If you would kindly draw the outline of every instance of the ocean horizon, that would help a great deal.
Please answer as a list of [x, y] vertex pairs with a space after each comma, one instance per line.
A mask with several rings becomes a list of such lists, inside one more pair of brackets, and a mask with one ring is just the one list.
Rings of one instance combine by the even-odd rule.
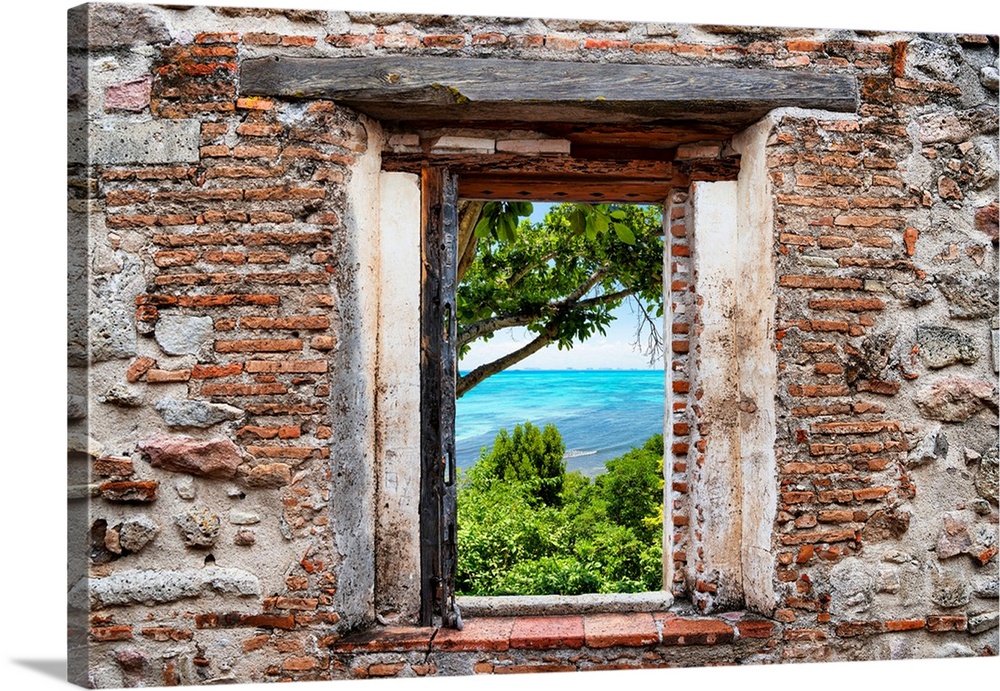
[[486, 379], [457, 401], [456, 418], [456, 459], [458, 467], [465, 470], [475, 463], [483, 449], [490, 449], [500, 428], [512, 431], [515, 425], [529, 422], [540, 428], [551, 423], [558, 427], [566, 448], [567, 471], [577, 470], [591, 477], [605, 470], [604, 463], [644, 443], [648, 438], [663, 431], [665, 372], [661, 369], [524, 369], [503, 371]]

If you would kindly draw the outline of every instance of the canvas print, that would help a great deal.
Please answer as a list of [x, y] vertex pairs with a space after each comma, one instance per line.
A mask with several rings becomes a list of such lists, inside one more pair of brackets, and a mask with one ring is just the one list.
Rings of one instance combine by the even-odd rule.
[[91, 3], [69, 10], [68, 672], [71, 683], [96, 688], [529, 673], [997, 655], [998, 644], [998, 40], [996, 35], [463, 16], [356, 11]]

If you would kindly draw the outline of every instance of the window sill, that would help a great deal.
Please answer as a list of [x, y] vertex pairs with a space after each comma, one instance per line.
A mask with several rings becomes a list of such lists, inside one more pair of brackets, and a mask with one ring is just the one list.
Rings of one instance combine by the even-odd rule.
[[537, 616], [609, 613], [626, 613], [668, 611], [673, 604], [673, 595], [665, 591], [639, 593], [591, 594], [570, 596], [554, 595], [530, 596], [463, 596], [456, 599], [462, 617]]
[[576, 614], [565, 615], [472, 617], [466, 618], [462, 631], [432, 627], [381, 627], [350, 635], [332, 642], [329, 647], [335, 652], [357, 654], [391, 652], [476, 652], [517, 650], [594, 649], [617, 647], [692, 646], [726, 644], [745, 638], [766, 639], [780, 633], [774, 622], [745, 612], [730, 612], [712, 617], [687, 617], [664, 611], [647, 612]]

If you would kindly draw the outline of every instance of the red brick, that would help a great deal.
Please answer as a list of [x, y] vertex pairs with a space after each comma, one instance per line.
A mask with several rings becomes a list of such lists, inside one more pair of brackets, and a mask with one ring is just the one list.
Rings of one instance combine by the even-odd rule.
[[125, 205], [144, 203], [149, 201], [149, 193], [141, 190], [113, 190], [106, 193], [105, 202], [107, 207], [127, 206]]
[[102, 477], [111, 477], [120, 478], [129, 477], [134, 473], [133, 463], [131, 458], [125, 457], [102, 456], [93, 460], [92, 471], [95, 475]]
[[318, 606], [318, 599], [314, 598], [300, 598], [278, 597], [275, 604], [276, 609], [309, 611], [316, 610]]
[[965, 631], [967, 626], [967, 618], [963, 615], [929, 615], [926, 620], [927, 629], [932, 632]]
[[163, 268], [177, 266], [184, 266], [192, 264], [198, 259], [199, 255], [198, 251], [186, 250], [175, 250], [171, 251], [166, 251], [156, 252], [153, 257], [154, 264], [159, 267]]
[[417, 48], [420, 44], [420, 39], [418, 36], [406, 34], [395, 34], [377, 33], [372, 38], [373, 43], [378, 47], [391, 48], [408, 49]]
[[329, 317], [322, 315], [315, 316], [301, 316], [279, 317], [246, 316], [241, 318], [240, 322], [245, 328], [258, 329], [325, 329], [330, 327]]
[[104, 499], [114, 502], [137, 503], [146, 503], [156, 501], [159, 482], [151, 480], [145, 481], [110, 481], [102, 483], [99, 487], [99, 492]]
[[651, 615], [646, 613], [633, 613], [629, 614], [599, 614], [585, 615], [584, 620], [585, 642], [587, 647], [598, 648], [617, 646], [628, 646], [632, 647], [643, 646], [657, 643], [659, 639], [654, 621]]
[[891, 492], [893, 488], [887, 487], [877, 487], [873, 488], [866, 488], [854, 490], [854, 498], [858, 501], [875, 501], [883, 498]]
[[822, 51], [824, 47], [824, 43], [821, 41], [801, 39], [786, 40], [786, 49], [792, 52], [818, 52]]
[[584, 47], [591, 50], [629, 50], [631, 47], [631, 42], [627, 40], [614, 40], [590, 38], [585, 38]]
[[849, 489], [843, 489], [841, 490], [833, 490], [823, 491], [818, 493], [818, 500], [822, 503], [839, 503], [843, 504], [853, 501], [853, 491]]
[[866, 391], [883, 395], [895, 395], [899, 391], [901, 384], [897, 382], [874, 380], [860, 380], [857, 385], [857, 390], [860, 392]]
[[247, 110], [258, 110], [262, 111], [271, 110], [274, 106], [274, 102], [271, 100], [254, 96], [237, 99], [236, 108]]
[[[285, 659], [282, 663], [282, 670], [289, 672], [298, 672], [311, 670], [319, 666], [318, 659], [311, 657], [291, 657]], [[404, 663], [399, 663], [401, 669]]]
[[717, 620], [711, 619], [700, 620], [692, 619], [675, 618], [664, 620], [662, 631], [662, 645], [709, 645], [733, 642], [735, 634], [732, 626]]
[[341, 34], [337, 35], [328, 35], [325, 40], [328, 43], [336, 47], [345, 48], [349, 48], [358, 47], [369, 43], [369, 37], [365, 35], [355, 34]]
[[843, 385], [789, 385], [788, 391], [791, 396], [800, 397], [844, 396], [849, 394], [849, 389]]
[[192, 378], [197, 378], [201, 379], [210, 378], [216, 378], [240, 374], [243, 370], [243, 363], [231, 363], [223, 365], [195, 365], [192, 370], [191, 374]]
[[786, 194], [777, 194], [777, 201], [780, 203], [795, 206], [848, 209], [849, 205], [848, 199], [840, 197], [792, 195]]
[[519, 617], [515, 620], [510, 637], [510, 647], [526, 649], [581, 648], [584, 642], [583, 616], [546, 616], [544, 617]]
[[141, 630], [142, 636], [158, 642], [191, 640], [193, 637], [193, 631], [186, 629], [180, 629], [169, 627], [148, 627]]
[[825, 631], [814, 629], [792, 629], [785, 631], [784, 639], [790, 641], [812, 641], [817, 642], [827, 640], [827, 635]]
[[142, 356], [137, 358], [130, 365], [126, 373], [126, 380], [129, 382], [135, 382], [139, 380], [152, 368], [156, 366], [156, 361], [150, 357]]
[[846, 422], [814, 423], [812, 429], [815, 433], [837, 434], [870, 434], [886, 432], [900, 432], [901, 430], [899, 423], [894, 421], [875, 421], [869, 422], [863, 421], [853, 422]]
[[193, 273], [160, 275], [155, 278], [154, 283], [159, 286], [179, 285], [184, 286], [219, 285], [226, 285], [240, 282], [241, 277], [239, 274], [218, 272], [219, 273]]
[[858, 299], [836, 299], [828, 298], [826, 299], [813, 299], [809, 301], [809, 308], [817, 310], [869, 311], [875, 311], [882, 310], [886, 307], [884, 301], [876, 298]]
[[130, 640], [133, 638], [132, 626], [108, 626], [106, 627], [92, 627], [90, 630], [90, 636], [92, 640], [99, 642], [108, 642]]
[[245, 45], [251, 45], [274, 46], [279, 45], [281, 41], [280, 35], [272, 33], [246, 33], [243, 37], [243, 41]]
[[402, 662], [394, 663], [379, 663], [371, 664], [365, 668], [353, 668], [352, 671], [358, 678], [385, 678], [395, 676], [406, 667], [406, 663]]
[[836, 634], [841, 637], [852, 637], [882, 633], [885, 629], [884, 624], [880, 621], [863, 621], [861, 622], [843, 622], [839, 624], [836, 629]]
[[826, 249], [838, 249], [850, 247], [854, 246], [854, 240], [846, 237], [825, 235], [818, 238], [818, 243], [821, 248]]
[[493, 668], [493, 674], [527, 674], [557, 672], [576, 672], [576, 665], [565, 663], [551, 662], [535, 663], [520, 665], [495, 665]]
[[859, 290], [863, 288], [863, 282], [861, 279], [841, 277], [798, 275], [786, 275], [780, 277], [779, 284], [784, 287], [818, 289], [855, 289]]
[[212, 613], [195, 615], [195, 625], [197, 629], [238, 628], [243, 627], [266, 628], [289, 630], [295, 629], [295, 621], [293, 615], [248, 614], [235, 612], [227, 613]]
[[[280, 148], [276, 146], [248, 145], [241, 145], [233, 148], [232, 153], [233, 157], [242, 159], [253, 158], [261, 158], [276, 159], [280, 152]], [[254, 199], [258, 197], [247, 196], [246, 199]], [[252, 190], [247, 190], [248, 194]]]
[[206, 396], [245, 396], [278, 395], [287, 393], [287, 388], [284, 384], [276, 383], [254, 384], [231, 384], [204, 384], [201, 389], [201, 395]]
[[215, 341], [215, 350], [219, 352], [281, 352], [298, 351], [302, 349], [303, 343], [301, 339], [250, 339], [252, 340]]
[[491, 617], [489, 618], [474, 618], [465, 620], [462, 630], [448, 629], [439, 629], [432, 642], [432, 649], [445, 652], [471, 652], [504, 651], [508, 649], [510, 637], [515, 619], [508, 617]]
[[276, 427], [254, 426], [246, 426], [241, 428], [236, 432], [237, 436], [244, 436], [250, 434], [260, 439], [267, 439], [280, 438], [284, 439], [297, 438], [301, 437], [301, 428], [297, 425], [285, 425]]
[[842, 374], [844, 371], [844, 367], [837, 363], [826, 362], [816, 363], [814, 370], [818, 374]]
[[892, 620], [884, 622], [886, 630], [890, 632], [916, 630], [925, 628], [927, 622], [923, 619], [916, 619], [912, 620]]
[[578, 49], [580, 46], [580, 41], [577, 39], [549, 35], [544, 37], [544, 46], [549, 49], [563, 51], [572, 51]]
[[369, 629], [330, 642], [329, 647], [338, 652], [367, 653], [392, 652], [401, 652], [415, 650], [429, 651], [431, 640], [435, 633], [435, 629], [431, 627], [420, 628], [408, 627], [386, 627]]
[[771, 637], [774, 633], [774, 622], [763, 620], [740, 620], [736, 625], [738, 631], [741, 638], [758, 638], [765, 639]]
[[782, 535], [781, 540], [782, 544], [787, 545], [813, 544], [822, 543], [832, 543], [855, 540], [855, 530], [845, 529], [844, 530], [826, 531], [821, 531], [805, 533], [798, 533], [791, 535]]
[[317, 38], [313, 36], [297, 35], [286, 35], [281, 37], [281, 45], [287, 47], [311, 47], [315, 45], [317, 41]]
[[151, 369], [146, 372], [146, 381], [149, 383], [166, 383], [185, 382], [189, 380], [191, 376], [191, 370], [184, 369], [182, 370], [173, 370]]
[[428, 35], [423, 38], [424, 46], [429, 47], [455, 49], [465, 46], [465, 35]]
[[239, 42], [240, 34], [233, 32], [204, 32], [195, 35], [194, 40], [195, 44], [234, 44]]
[[331, 350], [336, 347], [336, 338], [331, 336], [315, 336], [310, 343], [310, 347], [315, 350], [326, 351]]
[[324, 360], [296, 361], [280, 360], [282, 361], [273, 361], [251, 360], [246, 363], [246, 371], [252, 373], [270, 372], [285, 373], [327, 373], [328, 363]]
[[477, 34], [472, 36], [472, 45], [489, 46], [495, 46], [502, 45], [508, 42], [507, 36], [501, 33], [492, 32]]

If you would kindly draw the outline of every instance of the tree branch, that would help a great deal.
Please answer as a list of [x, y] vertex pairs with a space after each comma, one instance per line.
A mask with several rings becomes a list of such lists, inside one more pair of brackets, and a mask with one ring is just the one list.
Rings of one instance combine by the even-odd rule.
[[512, 288], [533, 270], [552, 259], [556, 256], [556, 252], [552, 252], [542, 257], [536, 262], [529, 264], [509, 280], [507, 285], [508, 289]]
[[533, 354], [553, 341], [559, 332], [555, 322], [551, 322], [546, 325], [545, 331], [523, 347], [491, 362], [478, 367], [466, 375], [458, 377], [456, 388], [456, 398], [460, 398], [480, 382], [492, 375], [502, 371]]
[[635, 292], [635, 288], [627, 288], [612, 293], [608, 293], [585, 300], [580, 301], [575, 305], [578, 307], [587, 307], [604, 304], [628, 297]]
[[461, 282], [464, 275], [474, 260], [478, 243], [474, 233], [475, 227], [481, 215], [485, 202], [479, 201], [461, 200], [459, 204], [459, 221], [457, 254], [459, 258], [457, 269], [457, 281]]
[[548, 314], [557, 314], [580, 305], [602, 304], [628, 295], [631, 291], [622, 294], [612, 293], [605, 300], [603, 295], [582, 302], [579, 300], [607, 275], [610, 270], [610, 266], [603, 266], [596, 271], [581, 285], [563, 299], [548, 304], [536, 310], [513, 314], [501, 315], [478, 321], [461, 328], [458, 334], [457, 346], [461, 348], [477, 339], [504, 328], [526, 326]]
[[460, 348], [482, 337], [504, 328], [509, 328], [528, 325], [539, 319], [542, 315], [542, 309], [532, 312], [527, 312], [510, 315], [502, 315], [478, 321], [462, 328], [458, 335], [458, 347]]

